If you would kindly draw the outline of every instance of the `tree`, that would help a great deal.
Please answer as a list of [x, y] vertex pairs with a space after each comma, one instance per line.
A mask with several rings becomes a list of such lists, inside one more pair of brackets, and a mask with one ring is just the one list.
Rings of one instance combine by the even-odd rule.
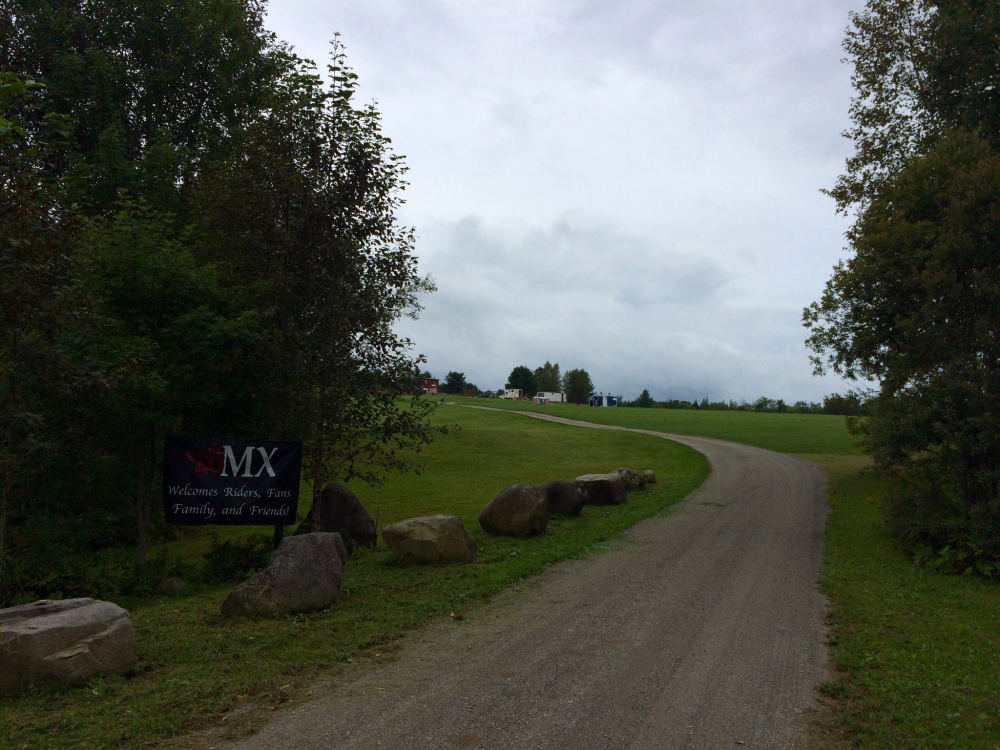
[[566, 372], [563, 381], [563, 389], [565, 393], [567, 402], [580, 404], [588, 401], [590, 397], [594, 392], [594, 387], [590, 377], [586, 370], [580, 369], [573, 369]]
[[655, 402], [649, 393], [648, 389], [644, 389], [633, 403], [634, 406], [645, 408], [649, 408], [655, 405]]
[[552, 364], [548, 361], [541, 367], [537, 368], [534, 372], [538, 391], [556, 392], [560, 391], [561, 383], [560, 369], [558, 363]]
[[535, 373], [531, 371], [528, 367], [521, 365], [513, 368], [507, 380], [506, 388], [511, 389], [521, 389], [526, 396], [531, 396], [538, 392], [538, 385]]
[[[417, 272], [413, 232], [396, 220], [406, 168], [383, 134], [377, 108], [355, 104], [357, 81], [336, 41], [326, 79], [263, 29], [264, 3], [253, 0], [61, 2], [57, 0], [11, 0], [0, 5], [0, 231], [0, 464], [4, 494], [0, 503], [0, 574], [4, 573], [6, 530], [19, 527], [15, 560], [45, 557], [26, 535], [29, 525], [50, 542], [86, 549], [116, 544], [130, 508], [136, 516], [136, 557], [141, 563], [157, 513], [153, 501], [161, 434], [166, 429], [304, 440], [315, 494], [329, 478], [379, 482], [386, 472], [409, 468], [412, 454], [434, 436], [427, 399], [404, 399], [423, 360], [393, 329], [401, 315], [417, 315], [420, 295], [434, 286]], [[59, 517], [60, 523], [5, 524], [13, 502], [20, 518], [33, 511]], [[90, 517], [101, 519], [100, 542], [81, 532]], [[45, 582], [53, 590], [86, 594], [80, 588]], [[27, 465], [40, 467], [28, 492]]]
[[443, 393], [459, 395], [463, 394], [467, 387], [464, 373], [452, 371], [447, 374], [444, 384], [440, 387]]
[[845, 46], [854, 63], [857, 94], [852, 107], [854, 154], [833, 192], [841, 211], [854, 207], [857, 217], [847, 236], [853, 256], [836, 267], [821, 300], [806, 309], [804, 316], [817, 373], [829, 368], [863, 384], [874, 381], [873, 398], [865, 404], [872, 416], [853, 423], [879, 471], [891, 481], [887, 515], [891, 528], [921, 554], [940, 554], [946, 564], [992, 576], [1000, 573], [1000, 353], [995, 337], [1000, 325], [1000, 257], [995, 253], [1000, 232], [1000, 95], [995, 84], [1000, 7], [971, 0], [940, 2], [870, 0], [864, 13], [856, 14]]
[[411, 355], [411, 342], [397, 336], [393, 327], [401, 315], [417, 315], [420, 295], [435, 288], [418, 273], [411, 228], [400, 226], [395, 215], [401, 203], [405, 165], [381, 131], [380, 114], [372, 105], [354, 107], [357, 77], [346, 64], [343, 47], [334, 40], [327, 82], [316, 74], [310, 62], [290, 56], [269, 107], [248, 124], [238, 157], [205, 177], [205, 224], [212, 247], [218, 249], [236, 284], [248, 291], [256, 313], [274, 332], [261, 355], [276, 366], [256, 384], [267, 413], [262, 419], [283, 434], [305, 437], [315, 502], [329, 478], [379, 483], [385, 471], [405, 469], [409, 451], [427, 443], [435, 432], [426, 419], [434, 405], [423, 399], [398, 400], [409, 391], [414, 366], [424, 361]]
[[59, 392], [67, 389], [75, 373], [67, 359], [62, 337], [75, 327], [76, 314], [84, 310], [67, 248], [71, 248], [80, 230], [79, 216], [65, 205], [63, 184], [47, 175], [50, 165], [61, 160], [73, 126], [72, 120], [44, 110], [40, 98], [41, 84], [28, 78], [0, 71], [0, 604], [3, 600], [7, 525], [12, 506], [17, 505], [22, 516], [27, 506], [27, 484], [47, 444], [54, 402]]

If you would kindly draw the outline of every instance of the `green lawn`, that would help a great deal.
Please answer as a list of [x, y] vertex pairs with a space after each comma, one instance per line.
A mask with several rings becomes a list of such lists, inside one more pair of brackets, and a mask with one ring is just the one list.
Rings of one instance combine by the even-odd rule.
[[564, 404], [536, 405], [532, 402], [447, 396], [445, 400], [456, 403], [497, 408], [545, 413], [596, 423], [720, 438], [780, 452], [798, 454], [829, 454], [844, 455], [857, 452], [856, 439], [848, 433], [843, 416], [725, 411], [590, 407], [586, 405]]
[[[214, 736], [244, 734], [267, 720], [268, 708], [304, 699], [316, 678], [336, 678], [389, 655], [399, 635], [449, 613], [471, 609], [485, 597], [559, 559], [587, 554], [629, 525], [676, 502], [705, 477], [706, 465], [698, 454], [668, 441], [630, 433], [585, 430], [499, 413], [443, 406], [435, 418], [462, 428], [442, 437], [425, 452], [426, 471], [392, 478], [383, 488], [357, 490], [382, 523], [421, 513], [446, 511], [461, 514], [481, 545], [480, 557], [472, 565], [407, 567], [394, 565], [385, 552], [363, 552], [349, 563], [341, 602], [326, 613], [260, 622], [225, 622], [217, 613], [225, 588], [206, 588], [183, 597], [127, 602], [137, 631], [138, 670], [130, 679], [102, 678], [80, 690], [39, 689], [17, 699], [0, 700], [0, 748], [206, 747]], [[610, 409], [467, 399], [466, 403], [553, 413], [594, 422], [716, 437], [794, 453], [817, 463], [828, 474], [832, 512], [828, 522], [822, 586], [830, 598], [831, 646], [838, 674], [822, 688], [832, 696], [856, 747], [872, 750], [937, 749], [1000, 750], [1000, 586], [916, 567], [887, 538], [878, 519], [883, 486], [868, 474], [841, 417], [642, 409]], [[478, 510], [501, 486], [518, 481], [538, 482], [623, 466], [655, 469], [662, 483], [631, 495], [628, 506], [587, 509], [580, 520], [553, 520], [546, 535], [532, 540], [500, 540], [483, 535], [474, 520]], [[169, 545], [175, 553], [197, 556], [208, 544], [203, 533]]]
[[[490, 595], [556, 561], [589, 554], [640, 519], [658, 513], [683, 497], [708, 476], [704, 458], [686, 447], [650, 436], [577, 429], [502, 413], [444, 407], [435, 418], [444, 423], [458, 423], [461, 429], [441, 437], [423, 455], [427, 467], [421, 474], [392, 477], [383, 488], [357, 490], [382, 523], [417, 514], [451, 512], [461, 515], [481, 546], [476, 561], [468, 565], [408, 566], [393, 564], [387, 551], [361, 551], [348, 563], [341, 601], [325, 613], [261, 621], [226, 621], [217, 613], [228, 588], [203, 588], [184, 596], [119, 602], [130, 610], [136, 632], [137, 672], [127, 678], [98, 678], [82, 689], [36, 688], [17, 698], [0, 699], [0, 747], [17, 749], [207, 747], [221, 736], [240, 736], [267, 722], [270, 708], [306, 699], [316, 679], [335, 679], [391, 655], [394, 642], [404, 633], [450, 613], [468, 611]], [[552, 519], [545, 534], [528, 540], [488, 537], [476, 524], [477, 511], [503, 486], [517, 482], [539, 482], [619, 467], [652, 468], [661, 481], [631, 495], [627, 505], [602, 508], [587, 507], [579, 519]], [[207, 548], [205, 531], [159, 549], [194, 558]], [[226, 534], [269, 533], [269, 529], [243, 529], [229, 529]]]
[[841, 417], [807, 415], [622, 408], [594, 408], [560, 404], [541, 407], [526, 402], [448, 398], [466, 403], [549, 413], [600, 423], [715, 437], [796, 454], [819, 465], [827, 475], [832, 512], [827, 524], [822, 586], [830, 601], [831, 651], [837, 675], [822, 687], [835, 701], [854, 746], [868, 750], [1000, 750], [1000, 585], [970, 577], [959, 577], [916, 566], [885, 534], [878, 510], [886, 486], [872, 477]]

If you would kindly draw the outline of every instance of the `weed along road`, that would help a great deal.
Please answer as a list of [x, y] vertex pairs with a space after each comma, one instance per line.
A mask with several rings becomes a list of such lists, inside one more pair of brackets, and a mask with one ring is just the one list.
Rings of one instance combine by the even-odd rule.
[[[556, 565], [458, 622], [441, 623], [408, 640], [394, 661], [368, 671], [347, 685], [316, 690], [317, 700], [283, 713], [257, 734], [228, 748], [308, 748], [483, 748], [567, 750], [794, 748], [802, 712], [813, 707], [815, 686], [826, 677], [822, 596], [817, 587], [826, 505], [822, 475], [814, 466], [789, 456], [718, 440], [650, 432], [691, 446], [707, 456], [714, 470], [704, 485], [665, 515], [640, 522], [604, 554]], [[525, 415], [585, 427], [617, 429], [540, 414]]]

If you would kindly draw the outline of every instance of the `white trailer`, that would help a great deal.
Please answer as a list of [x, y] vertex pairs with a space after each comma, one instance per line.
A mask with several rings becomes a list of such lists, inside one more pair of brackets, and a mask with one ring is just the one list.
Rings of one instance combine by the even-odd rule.
[[524, 393], [522, 389], [505, 389], [501, 397], [505, 399], [522, 400]]
[[536, 397], [546, 399], [550, 403], [561, 403], [565, 402], [564, 394], [560, 392], [544, 392], [538, 392]]

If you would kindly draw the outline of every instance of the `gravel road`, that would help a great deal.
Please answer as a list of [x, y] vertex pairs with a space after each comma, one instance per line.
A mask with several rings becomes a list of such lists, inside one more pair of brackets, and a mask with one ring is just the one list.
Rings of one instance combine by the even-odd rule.
[[[814, 706], [814, 687], [825, 678], [824, 600], [817, 587], [826, 507], [823, 478], [816, 468], [794, 457], [718, 440], [635, 430], [680, 442], [705, 454], [713, 467], [708, 481], [667, 515], [640, 522], [607, 552], [589, 559], [556, 565], [463, 620], [435, 625], [408, 641], [396, 661], [363, 672], [354, 682], [327, 690], [319, 699], [281, 714], [260, 733], [228, 747], [245, 749], [387, 749], [462, 748], [573, 750], [675, 749], [710, 750], [733, 748], [764, 750], [794, 748], [800, 713]], [[622, 429], [524, 412], [526, 416], [603, 429]]]

